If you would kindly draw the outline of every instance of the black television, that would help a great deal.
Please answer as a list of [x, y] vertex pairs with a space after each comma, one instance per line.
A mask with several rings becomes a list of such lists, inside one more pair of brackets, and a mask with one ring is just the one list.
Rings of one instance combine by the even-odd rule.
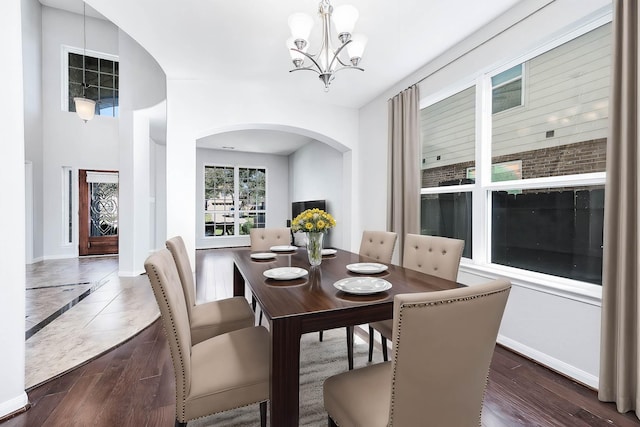
[[317, 208], [326, 211], [326, 200], [313, 200], [311, 201], [302, 201], [292, 202], [292, 213], [291, 220], [292, 220], [305, 210], [310, 209]]

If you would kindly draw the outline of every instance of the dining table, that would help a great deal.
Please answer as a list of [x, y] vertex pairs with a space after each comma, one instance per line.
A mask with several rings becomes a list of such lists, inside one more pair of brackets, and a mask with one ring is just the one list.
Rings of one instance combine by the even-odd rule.
[[[379, 265], [377, 270], [369, 268], [376, 260], [340, 249], [324, 251], [331, 254], [324, 256], [319, 266], [310, 266], [305, 248], [292, 247], [276, 247], [273, 252], [254, 253], [250, 249], [234, 251], [234, 296], [244, 296], [246, 288], [251, 291], [268, 322], [272, 340], [271, 357], [270, 425], [280, 427], [299, 426], [300, 339], [303, 334], [343, 327], [348, 327], [393, 318], [393, 297], [398, 294], [445, 290], [464, 286], [459, 283], [391, 264]], [[387, 285], [368, 292], [362, 292], [357, 287], [345, 287], [340, 285], [358, 283], [362, 281]], [[294, 272], [291, 276], [280, 277], [273, 272]]]

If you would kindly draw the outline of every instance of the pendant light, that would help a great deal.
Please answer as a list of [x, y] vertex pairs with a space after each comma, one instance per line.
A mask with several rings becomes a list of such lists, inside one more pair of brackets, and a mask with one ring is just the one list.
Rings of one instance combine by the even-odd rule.
[[85, 123], [93, 118], [95, 114], [95, 101], [85, 97], [85, 90], [90, 86], [86, 84], [86, 76], [85, 78], [86, 70], [85, 64], [86, 52], [86, 3], [83, 2], [83, 75], [83, 81], [82, 85], [83, 93], [83, 97], [74, 97], [75, 108], [78, 115]]

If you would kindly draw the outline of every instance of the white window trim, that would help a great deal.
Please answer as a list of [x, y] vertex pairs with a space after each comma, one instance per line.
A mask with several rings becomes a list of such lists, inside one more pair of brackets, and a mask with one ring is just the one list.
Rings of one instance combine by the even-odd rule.
[[119, 56], [105, 53], [87, 49], [78, 48], [66, 45], [61, 45], [61, 73], [62, 79], [60, 103], [61, 101], [61, 110], [69, 113], [68, 100], [69, 81], [68, 76], [68, 54], [71, 53], [119, 62]]
[[476, 145], [475, 153], [476, 183], [454, 186], [421, 188], [421, 194], [432, 194], [472, 192], [472, 246], [473, 259], [465, 258], [461, 260], [461, 271], [490, 279], [498, 277], [508, 278], [516, 285], [597, 306], [601, 306], [602, 286], [547, 274], [490, 263], [491, 255], [491, 221], [491, 192], [500, 190], [548, 188], [605, 185], [606, 173], [602, 172], [554, 177], [547, 177], [497, 182], [491, 182], [491, 169], [481, 166], [492, 163], [491, 152], [491, 144], [481, 142], [491, 140], [492, 107], [492, 96], [493, 88], [491, 77], [519, 64], [523, 64], [523, 82], [525, 71], [525, 62], [612, 21], [612, 10], [608, 8], [588, 22], [579, 24], [576, 28], [516, 58], [483, 69], [453, 85], [424, 98], [420, 102], [420, 110], [434, 104], [472, 86], [476, 85]]

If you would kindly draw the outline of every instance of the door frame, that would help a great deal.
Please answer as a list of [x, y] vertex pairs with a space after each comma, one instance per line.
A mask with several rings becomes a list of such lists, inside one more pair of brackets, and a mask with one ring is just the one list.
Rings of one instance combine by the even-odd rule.
[[[119, 171], [115, 170], [110, 170], [78, 169], [78, 176], [78, 246], [79, 256], [118, 254], [118, 249], [119, 227], [118, 228], [118, 234], [114, 236], [107, 236], [101, 237], [101, 242], [98, 244], [92, 243], [89, 231], [90, 229], [89, 200], [89, 186], [87, 182], [87, 172], [110, 173], [115, 173], [119, 175]], [[119, 215], [119, 205], [118, 207], [118, 217]]]

